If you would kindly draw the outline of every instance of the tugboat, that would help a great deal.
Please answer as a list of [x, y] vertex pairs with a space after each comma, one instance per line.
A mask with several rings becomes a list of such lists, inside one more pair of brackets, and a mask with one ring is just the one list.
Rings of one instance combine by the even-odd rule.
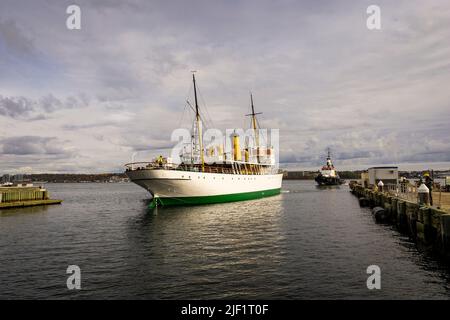
[[324, 185], [328, 186], [333, 185], [339, 185], [343, 183], [343, 180], [341, 179], [336, 171], [331, 159], [330, 153], [330, 149], [328, 149], [327, 161], [325, 166], [323, 166], [319, 173], [316, 177], [315, 180], [318, 184], [320, 186]]

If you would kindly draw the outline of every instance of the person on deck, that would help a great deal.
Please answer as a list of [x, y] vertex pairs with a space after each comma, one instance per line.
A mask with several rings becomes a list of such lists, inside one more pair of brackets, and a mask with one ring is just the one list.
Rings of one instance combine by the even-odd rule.
[[158, 163], [161, 168], [163, 164], [163, 159], [162, 155], [160, 155], [157, 160], [157, 164]]

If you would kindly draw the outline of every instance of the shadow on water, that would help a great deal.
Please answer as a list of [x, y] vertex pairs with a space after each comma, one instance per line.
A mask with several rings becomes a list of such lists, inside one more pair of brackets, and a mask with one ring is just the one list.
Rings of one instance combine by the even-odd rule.
[[338, 190], [342, 188], [342, 185], [315, 185], [316, 189], [319, 190], [334, 190], [338, 189]]

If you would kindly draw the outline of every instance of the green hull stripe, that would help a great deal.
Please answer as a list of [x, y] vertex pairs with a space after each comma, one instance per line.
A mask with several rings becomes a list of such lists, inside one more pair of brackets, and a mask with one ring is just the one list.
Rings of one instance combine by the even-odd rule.
[[187, 197], [183, 197], [177, 198], [173, 197], [161, 198], [154, 198], [150, 205], [149, 204], [150, 208], [154, 208], [156, 206], [165, 206], [188, 205], [197, 205], [202, 204], [221, 203], [228, 202], [241, 201], [261, 198], [275, 195], [280, 194], [280, 188], [276, 189], [264, 190], [260, 191], [243, 193], [232, 194], [218, 195], [209, 196]]

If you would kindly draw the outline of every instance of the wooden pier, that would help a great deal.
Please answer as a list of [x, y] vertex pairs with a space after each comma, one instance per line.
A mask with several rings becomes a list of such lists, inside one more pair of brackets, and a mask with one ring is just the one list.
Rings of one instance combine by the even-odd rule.
[[444, 208], [439, 208], [432, 206], [424, 205], [420, 205], [417, 200], [411, 199], [407, 199], [384, 192], [377, 191], [360, 185], [355, 183], [351, 183], [350, 188], [352, 193], [359, 198], [360, 205], [374, 208], [372, 212], [377, 220], [381, 222], [395, 225], [400, 232], [408, 234], [415, 242], [423, 248], [429, 249], [450, 260], [450, 212], [445, 210], [447, 202], [443, 201]]
[[59, 204], [63, 201], [61, 200], [54, 200], [49, 198], [49, 193], [45, 188], [32, 186], [17, 186], [13, 187], [0, 187], [0, 209], [18, 208], [23, 207], [46, 205]]

